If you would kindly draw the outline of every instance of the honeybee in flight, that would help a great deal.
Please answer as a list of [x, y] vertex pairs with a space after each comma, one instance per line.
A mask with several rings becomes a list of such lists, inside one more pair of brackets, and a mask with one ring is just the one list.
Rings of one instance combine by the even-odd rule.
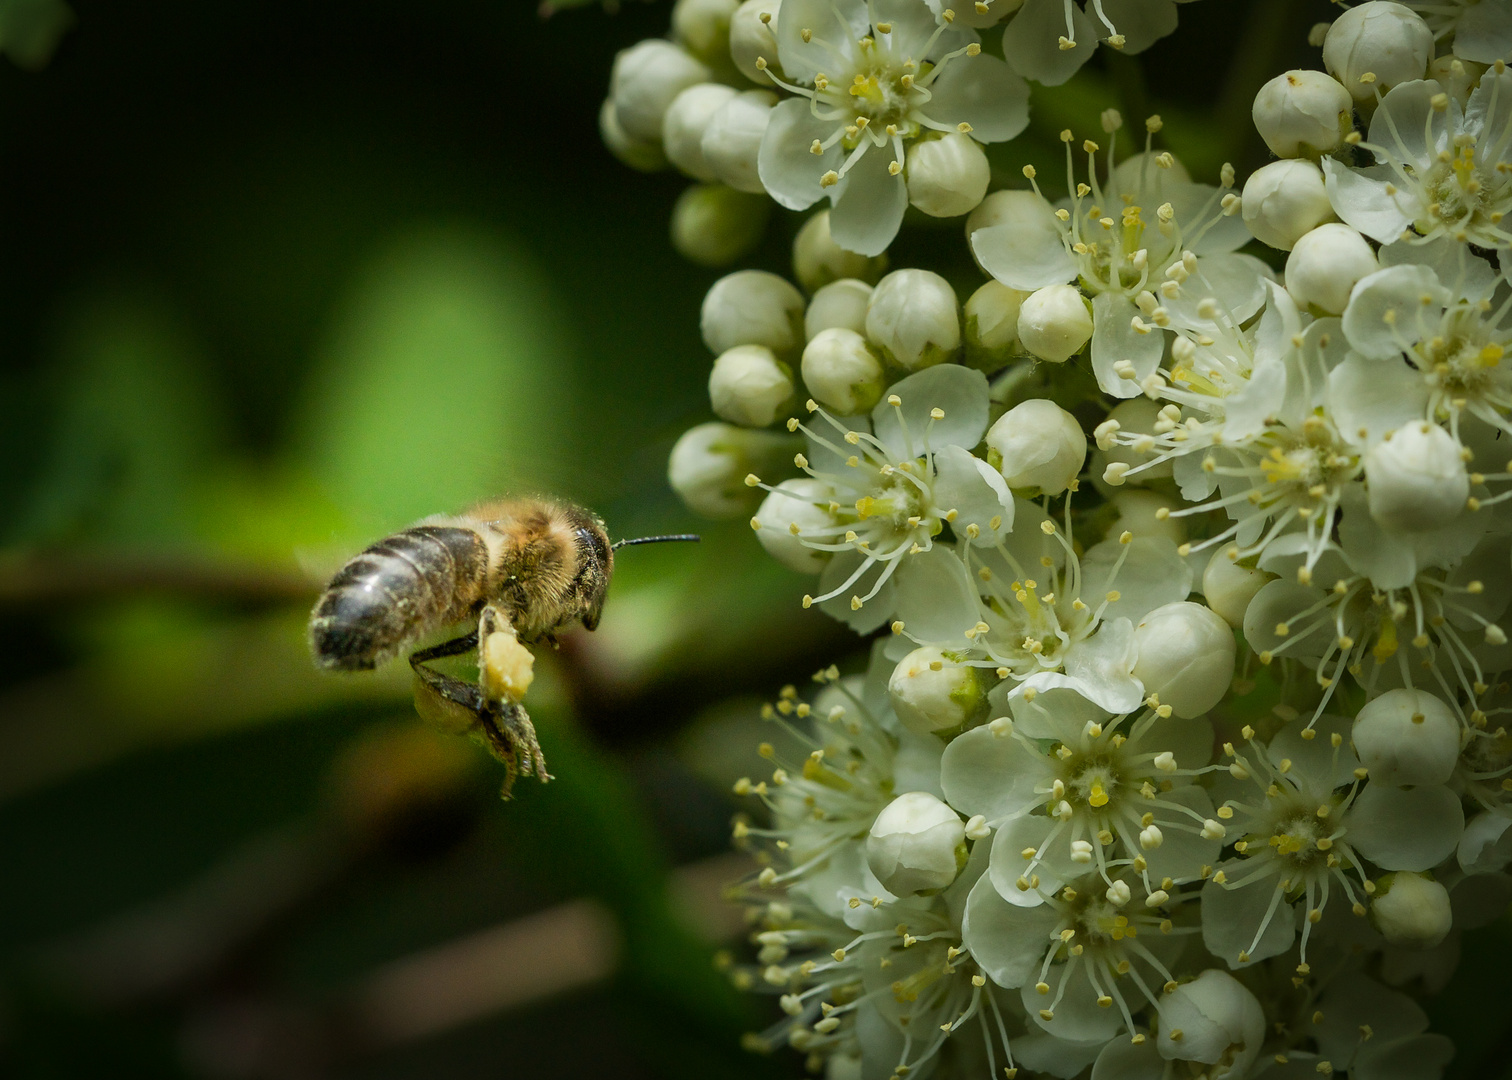
[[[580, 506], [540, 498], [487, 502], [457, 516], [437, 515], [377, 542], [347, 562], [331, 581], [312, 611], [309, 627], [311, 649], [318, 667], [335, 671], [369, 671], [442, 628], [467, 620], [477, 622], [474, 631], [411, 654], [417, 711], [427, 720], [455, 732], [478, 731], [507, 770], [502, 792], [507, 798], [517, 773], [550, 779], [533, 725], [520, 701], [532, 678], [533, 656], [524, 645], [545, 641], [555, 644], [556, 635], [577, 621], [591, 632], [599, 623], [618, 547], [659, 541], [698, 540], [696, 535], [679, 534], [610, 542], [602, 519]], [[432, 669], [430, 661], [478, 650], [479, 683], [471, 683]]]

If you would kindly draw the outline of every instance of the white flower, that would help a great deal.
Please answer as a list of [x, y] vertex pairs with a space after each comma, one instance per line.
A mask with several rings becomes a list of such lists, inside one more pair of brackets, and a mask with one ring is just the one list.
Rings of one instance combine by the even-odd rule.
[[[799, 468], [826, 485], [830, 498], [815, 500], [828, 508], [831, 524], [824, 528], [800, 528], [800, 541], [814, 549], [838, 553], [819, 581], [820, 596], [805, 598], [805, 606], [816, 602], [863, 633], [888, 619], [894, 608], [892, 577], [905, 559], [929, 551], [946, 524], [981, 543], [992, 543], [1013, 525], [1013, 497], [997, 472], [969, 452], [981, 439], [987, 425], [987, 382], [981, 373], [948, 364], [928, 368], [893, 385], [886, 399], [875, 407], [868, 424], [865, 416], [842, 422], [812, 403], [810, 410], [822, 421], [815, 429], [790, 419], [789, 430], [803, 430], [810, 440], [809, 454], [799, 456]], [[746, 482], [760, 486], [759, 478], [751, 475]]]
[[986, 706], [986, 697], [981, 674], [974, 666], [962, 664], [933, 646], [925, 646], [911, 652], [899, 661], [888, 682], [888, 691], [895, 712], [900, 722], [909, 730], [919, 734], [959, 728], [977, 717]]
[[1286, 262], [1284, 275], [1287, 290], [1302, 308], [1313, 307], [1330, 314], [1341, 314], [1345, 309], [1355, 284], [1379, 269], [1376, 255], [1360, 233], [1344, 224], [1330, 223], [1321, 225], [1300, 237], [1295, 243]]
[[786, 0], [774, 19], [782, 78], [772, 80], [797, 96], [777, 105], [760, 151], [760, 179], [774, 199], [790, 209], [805, 209], [828, 193], [832, 201], [831, 230], [840, 246], [869, 256], [882, 252], [895, 236], [907, 203], [907, 144], [926, 131], [967, 133], [980, 142], [1000, 142], [1016, 136], [1027, 124], [1027, 86], [1002, 60], [982, 54], [974, 32], [939, 20], [922, 0]]
[[1315, 162], [1302, 160], [1283, 160], [1270, 163], [1253, 172], [1245, 183], [1242, 195], [1242, 216], [1253, 235], [1268, 246], [1289, 252], [1300, 238], [1318, 226], [1336, 220], [1326, 189], [1323, 172]]
[[1333, 158], [1323, 161], [1331, 201], [1341, 220], [1383, 244], [1398, 240], [1408, 229], [1428, 238], [1446, 236], [1456, 241], [1494, 249], [1512, 245], [1512, 235], [1501, 223], [1512, 207], [1512, 85], [1512, 71], [1488, 71], [1463, 109], [1436, 81], [1422, 80], [1403, 83], [1386, 94], [1371, 121], [1368, 140], [1359, 144], [1372, 152], [1379, 164], [1354, 169]]
[[726, 350], [717, 357], [710, 374], [708, 388], [713, 411], [723, 419], [748, 427], [766, 427], [777, 421], [791, 400], [794, 388], [790, 369], [776, 358], [770, 349], [760, 345], [741, 345]]
[[[1165, 321], [1153, 326], [1137, 321], [1144, 296], [1153, 312], [1159, 290], [1174, 321], [1207, 329], [1212, 322], [1197, 313], [1198, 301], [1209, 300], [1238, 324], [1246, 322], [1264, 304], [1263, 264], [1232, 252], [1250, 239], [1239, 212], [1240, 200], [1225, 189], [1233, 185], [1232, 169], [1224, 169], [1224, 189], [1190, 183], [1172, 156], [1149, 151], [1148, 140], [1162, 125], [1154, 118], [1147, 123], [1146, 153], [1115, 164], [1111, 139], [1105, 165], [1107, 182], [1098, 180], [1097, 142], [1082, 142], [1088, 161], [1087, 182], [1078, 183], [1072, 169], [1071, 132], [1066, 132], [1069, 199], [1054, 207], [1046, 199], [1021, 198], [1002, 205], [1009, 220], [982, 224], [969, 234], [973, 252], [980, 265], [1002, 284], [1029, 292], [1074, 281], [1092, 297], [1092, 361], [1100, 389], [1117, 397], [1136, 397], [1143, 379], [1158, 369], [1166, 346]], [[1110, 135], [1120, 129], [1123, 120], [1110, 109], [1102, 125]], [[1050, 350], [1045, 359], [1064, 359], [1070, 352]], [[1032, 166], [1024, 172], [1034, 182]]]
[[737, 96], [737, 90], [717, 83], [698, 83], [683, 90], [672, 100], [664, 115], [661, 137], [664, 152], [671, 163], [687, 175], [699, 180], [712, 181], [717, 175], [706, 161], [702, 151], [702, 141], [711, 119], [727, 102]]
[[820, 573], [831, 559], [831, 553], [805, 546], [799, 539], [804, 530], [822, 529], [830, 523], [828, 512], [823, 506], [828, 491], [820, 481], [805, 477], [785, 481], [775, 487], [763, 501], [753, 521], [758, 540], [766, 551], [786, 567], [802, 573]]
[[868, 865], [882, 885], [895, 895], [902, 897], [943, 889], [953, 881], [964, 866], [967, 855], [964, 826], [958, 815], [930, 792], [915, 791], [901, 794], [882, 810], [872, 825], [865, 844]]
[[830, 230], [830, 215], [828, 210], [821, 210], [810, 215], [795, 237], [793, 244], [793, 258], [794, 276], [806, 291], [813, 293], [834, 282], [844, 279], [861, 279], [863, 283], [875, 282], [886, 267], [886, 256], [868, 257], [848, 251], [835, 242]]
[[1270, 149], [1281, 158], [1320, 157], [1336, 149], [1351, 125], [1351, 97], [1347, 90], [1325, 72], [1296, 68], [1273, 78], [1258, 91], [1252, 109], [1252, 118], [1257, 130]]
[[1234, 675], [1236, 648], [1231, 627], [1209, 608], [1186, 600], [1161, 606], [1146, 614], [1135, 626], [1134, 642], [1139, 655], [1132, 674], [1143, 683], [1146, 692], [1157, 696], [1161, 703], [1170, 706], [1178, 717], [1196, 717], [1216, 706], [1228, 692]]
[[1086, 460], [1087, 440], [1078, 420], [1048, 399], [1035, 398], [1021, 403], [1002, 415], [987, 432], [988, 462], [999, 469], [1010, 488], [1051, 495], [1061, 494], [1075, 482]]
[[945, 362], [953, 358], [960, 347], [961, 338], [959, 305], [954, 291], [944, 278], [932, 272], [918, 269], [901, 269], [888, 274], [879, 281], [871, 294], [866, 315], [866, 335], [877, 346], [888, 361], [911, 371]]
[[1422, 78], [1434, 53], [1434, 35], [1425, 22], [1407, 6], [1387, 0], [1370, 0], [1344, 11], [1330, 27], [1324, 40], [1322, 54], [1325, 67], [1359, 101], [1366, 102], [1402, 83]]
[[712, 352], [719, 354], [740, 345], [760, 345], [781, 358], [796, 358], [804, 340], [804, 299], [793, 285], [777, 275], [765, 271], [741, 270], [723, 277], [708, 290], [701, 308], [700, 326], [704, 342]]
[[1137, 54], [1177, 28], [1177, 12], [1174, 0], [1092, 0], [1078, 5], [1071, 0], [1025, 0], [1004, 30], [1003, 53], [1016, 72], [1049, 86], [1065, 83], [1092, 55], [1100, 38], [1116, 50]]
[[822, 330], [811, 339], [803, 351], [801, 369], [804, 383], [815, 400], [838, 415], [847, 416], [869, 412], [881, 398], [885, 384], [882, 364], [863, 336], [850, 329], [838, 327]]
[[1356, 716], [1351, 737], [1355, 750], [1373, 782], [1397, 786], [1447, 783], [1460, 757], [1461, 724], [1458, 718], [1442, 700], [1430, 693], [1408, 689], [1394, 689], [1368, 702]]
[[1063, 363], [1081, 350], [1092, 337], [1094, 328], [1092, 311], [1078, 288], [1066, 283], [1039, 288], [1026, 297], [1019, 309], [1016, 333], [1025, 350], [1042, 360], [1053, 363]]
[[1430, 948], [1438, 944], [1447, 936], [1453, 925], [1449, 893], [1442, 884], [1423, 874], [1404, 871], [1383, 876], [1379, 881], [1370, 908], [1372, 922], [1389, 943], [1412, 948]]
[[695, 426], [684, 433], [673, 446], [668, 463], [668, 483], [691, 509], [710, 518], [737, 517], [749, 512], [753, 505], [755, 494], [744, 481], [752, 472], [765, 471], [792, 455], [795, 440], [785, 435], [712, 422]]
[[1266, 1033], [1265, 1014], [1254, 995], [1228, 973], [1209, 968], [1192, 981], [1183, 983], [1160, 999], [1157, 1027], [1157, 1051], [1167, 1060], [1197, 1062], [1221, 1067], [1210, 1074], [1214, 1077], [1245, 1077], [1259, 1055]]
[[1012, 905], [1037, 906], [1072, 878], [1088, 872], [1100, 877], [1106, 889], [1122, 874], [1131, 870], [1144, 894], [1168, 893], [1178, 883], [1193, 881], [1218, 857], [1222, 835], [1207, 793], [1193, 781], [1205, 771], [1212, 752], [1212, 729], [1205, 719], [1172, 717], [1165, 707], [1116, 718], [1065, 689], [1021, 697], [1013, 703], [1013, 719], [1000, 718], [952, 739], [942, 760], [941, 783], [947, 800], [961, 813], [980, 815], [996, 831], [989, 874], [997, 891]]
[[768, 69], [777, 65], [777, 47], [773, 25], [781, 6], [781, 0], [744, 0], [731, 17], [728, 44], [729, 55], [738, 70], [747, 78], [763, 86], [772, 85]]
[[756, 194], [765, 192], [757, 168], [759, 150], [776, 101], [775, 95], [766, 90], [750, 90], [730, 98], [713, 113], [704, 129], [700, 146], [701, 155], [715, 179], [739, 191]]
[[827, 329], [838, 328], [848, 329], [862, 336], [866, 334], [866, 318], [873, 289], [866, 281], [850, 278], [842, 278], [821, 287], [814, 293], [804, 316], [806, 338], [811, 340]]
[[935, 217], [954, 217], [968, 213], [978, 205], [986, 194], [991, 172], [986, 154], [975, 140], [962, 132], [953, 132], [936, 139], [919, 139], [908, 159], [907, 186], [910, 203], [928, 215]]
[[[1443, 1035], [1427, 1033], [1428, 1017], [1407, 995], [1390, 990], [1359, 972], [1345, 972], [1334, 980], [1318, 1002], [1318, 1013], [1307, 1022], [1303, 1030], [1317, 1042], [1317, 1061], [1327, 1061], [1335, 1072], [1347, 1071], [1351, 1077], [1400, 1076], [1404, 1080], [1438, 1080], [1454, 1053], [1454, 1044]], [[1316, 1075], [1320, 1072], [1307, 1054], [1294, 1053], [1289, 1056]]]
[[1018, 342], [1017, 320], [1023, 302], [1028, 294], [1021, 290], [1012, 289], [994, 280], [979, 287], [963, 305], [967, 364], [985, 371], [994, 371], [1003, 367], [1017, 350]]
[[1471, 490], [1462, 446], [1439, 425], [1416, 421], [1389, 433], [1366, 454], [1364, 462], [1371, 518], [1384, 529], [1408, 532], [1421, 532], [1443, 528], [1464, 511]]
[[1273, 576], [1257, 568], [1244, 566], [1238, 560], [1238, 545], [1231, 544], [1214, 553], [1208, 562], [1203, 575], [1201, 591], [1208, 606], [1233, 628], [1242, 628], [1245, 613], [1251, 600]]
[[617, 54], [611, 71], [609, 96], [618, 128], [633, 140], [654, 141], [661, 139], [664, 117], [673, 100], [687, 87], [710, 81], [710, 70], [673, 43], [662, 39], [645, 39]]

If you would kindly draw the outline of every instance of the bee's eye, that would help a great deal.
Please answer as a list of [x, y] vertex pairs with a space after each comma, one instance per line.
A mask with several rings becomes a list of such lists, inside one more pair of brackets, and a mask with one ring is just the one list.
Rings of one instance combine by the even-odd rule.
[[610, 558], [608, 546], [603, 536], [596, 530], [585, 528], [577, 529], [580, 544], [590, 551], [598, 565], [602, 567], [607, 567]]

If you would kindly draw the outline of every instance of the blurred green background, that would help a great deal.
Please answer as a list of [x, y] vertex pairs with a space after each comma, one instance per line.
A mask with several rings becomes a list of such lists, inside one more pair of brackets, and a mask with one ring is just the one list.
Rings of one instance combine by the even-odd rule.
[[[803, 583], [763, 558], [744, 523], [695, 522], [665, 486], [665, 455], [679, 432], [708, 416], [697, 306], [716, 274], [673, 255], [665, 230], [680, 179], [631, 173], [602, 151], [595, 122], [615, 50], [666, 28], [668, 5], [630, 2], [612, 18], [593, 6], [543, 19], [521, 0], [81, 3], [45, 66], [63, 11], [50, 0], [4, 0], [1, 14], [0, 123], [0, 955], [0, 1072], [20, 1077], [576, 1077], [611, 1070], [619, 1078], [795, 1075], [798, 1060], [745, 1055], [738, 1034], [771, 1019], [770, 1003], [737, 998], [710, 962], [716, 946], [739, 942], [740, 919], [718, 896], [743, 865], [727, 852], [728, 780], [755, 767], [756, 699], [862, 647], [797, 601]], [[512, 804], [497, 800], [500, 771], [475, 745], [434, 736], [414, 721], [406, 676], [320, 677], [306, 655], [302, 625], [320, 582], [357, 548], [415, 518], [503, 492], [552, 492], [595, 507], [618, 536], [698, 528], [706, 542], [624, 553], [602, 628], [542, 660], [530, 701], [556, 782], [520, 781]], [[1212, 0], [1183, 8], [1184, 31], [1141, 65], [1116, 56], [1037, 105], [1032, 133], [994, 158], [1006, 183], [1026, 160], [1059, 174], [1061, 126], [1091, 135], [1106, 104], [1166, 115], [1168, 141], [1203, 179], [1265, 159], [1247, 130], [1248, 103], [1265, 74], [1314, 60], [1301, 41], [1323, 0]], [[975, 280], [955, 224], [916, 223], [893, 252], [896, 263], [932, 265], [968, 288]], [[797, 217], [779, 214], [751, 263], [782, 272]], [[1235, 40], [1243, 45], [1195, 52], [1180, 42]], [[1497, 1048], [1481, 1025], [1475, 1060]]]

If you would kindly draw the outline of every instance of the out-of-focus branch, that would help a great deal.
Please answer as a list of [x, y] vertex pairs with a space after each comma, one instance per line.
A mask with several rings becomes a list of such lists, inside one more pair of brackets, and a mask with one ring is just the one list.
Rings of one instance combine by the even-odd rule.
[[155, 594], [225, 602], [275, 604], [311, 601], [320, 586], [295, 568], [281, 569], [258, 563], [207, 559], [197, 554], [164, 552], [37, 553], [12, 551], [0, 553], [0, 607], [18, 607], [70, 603]]

